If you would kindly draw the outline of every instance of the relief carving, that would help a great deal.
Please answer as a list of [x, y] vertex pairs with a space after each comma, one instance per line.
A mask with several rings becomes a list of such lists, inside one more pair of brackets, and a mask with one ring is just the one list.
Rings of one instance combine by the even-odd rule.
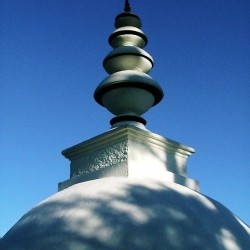
[[127, 142], [122, 142], [117, 144], [116, 144], [106, 148], [102, 149], [99, 150], [89, 154], [87, 154], [79, 158], [72, 161], [71, 164], [71, 178], [75, 177], [95, 171], [126, 161], [128, 158], [128, 146]]

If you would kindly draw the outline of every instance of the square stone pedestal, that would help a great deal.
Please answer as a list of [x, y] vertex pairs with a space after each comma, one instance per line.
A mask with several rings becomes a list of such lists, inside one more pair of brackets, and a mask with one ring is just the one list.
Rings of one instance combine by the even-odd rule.
[[70, 160], [70, 179], [58, 184], [59, 191], [77, 183], [100, 178], [112, 176], [127, 177], [131, 178], [140, 176], [144, 177], [159, 178], [186, 186], [194, 190], [199, 191], [199, 183], [196, 181], [187, 177], [186, 162], [188, 156], [196, 151], [192, 148], [188, 147], [143, 129], [138, 128], [134, 126], [124, 125], [110, 130], [98, 136], [67, 149], [61, 153]]

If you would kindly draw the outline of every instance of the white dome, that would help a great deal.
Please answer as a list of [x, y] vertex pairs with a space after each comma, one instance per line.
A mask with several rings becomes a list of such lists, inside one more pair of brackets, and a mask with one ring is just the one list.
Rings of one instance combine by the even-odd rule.
[[52, 196], [39, 204], [22, 217], [0, 241], [0, 249], [9, 250], [35, 250], [47, 249], [51, 250], [116, 249], [150, 249], [193, 250], [197, 249], [216, 250], [243, 250], [250, 249], [250, 229], [227, 209], [223, 205], [216, 201], [190, 189], [177, 184], [148, 178], [136, 178], [111, 177], [86, 182], [74, 185]]

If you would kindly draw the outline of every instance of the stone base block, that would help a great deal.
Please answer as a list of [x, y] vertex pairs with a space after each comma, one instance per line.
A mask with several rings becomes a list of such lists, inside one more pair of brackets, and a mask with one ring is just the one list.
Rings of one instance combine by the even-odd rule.
[[142, 176], [142, 177], [163, 178], [169, 181], [183, 185], [199, 192], [199, 183], [187, 177], [186, 165], [187, 157], [196, 151], [192, 148], [188, 147], [153, 133], [130, 125], [126, 125], [112, 129], [107, 132], [63, 151], [62, 154], [71, 161], [70, 168], [70, 179], [63, 182], [59, 183], [59, 191], [64, 189], [74, 184], [85, 181], [111, 176], [128, 177], [132, 178]]

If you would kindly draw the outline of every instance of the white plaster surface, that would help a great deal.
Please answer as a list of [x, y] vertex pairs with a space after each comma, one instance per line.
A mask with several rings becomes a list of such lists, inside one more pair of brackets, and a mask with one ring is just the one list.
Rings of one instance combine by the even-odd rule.
[[54, 195], [39, 204], [22, 217], [0, 241], [0, 249], [9, 250], [40, 250], [45, 249], [56, 250], [105, 249], [109, 250], [118, 249], [144, 249], [199, 250], [250, 250], [250, 228], [241, 221], [220, 203], [199, 193], [180, 185], [162, 180], [147, 178], [136, 178], [132, 179], [121, 177], [110, 177], [77, 184]]
[[111, 176], [120, 176], [134, 178], [142, 176], [144, 177], [161, 178], [186, 186], [194, 190], [199, 191], [199, 183], [187, 177], [186, 168], [186, 163], [188, 156], [195, 152], [192, 148], [185, 146], [144, 129], [141, 129], [131, 125], [126, 125], [111, 130], [98, 136], [63, 151], [63, 155], [71, 161], [71, 178], [63, 182], [59, 183], [59, 190], [64, 189], [74, 184], [84, 181]]

